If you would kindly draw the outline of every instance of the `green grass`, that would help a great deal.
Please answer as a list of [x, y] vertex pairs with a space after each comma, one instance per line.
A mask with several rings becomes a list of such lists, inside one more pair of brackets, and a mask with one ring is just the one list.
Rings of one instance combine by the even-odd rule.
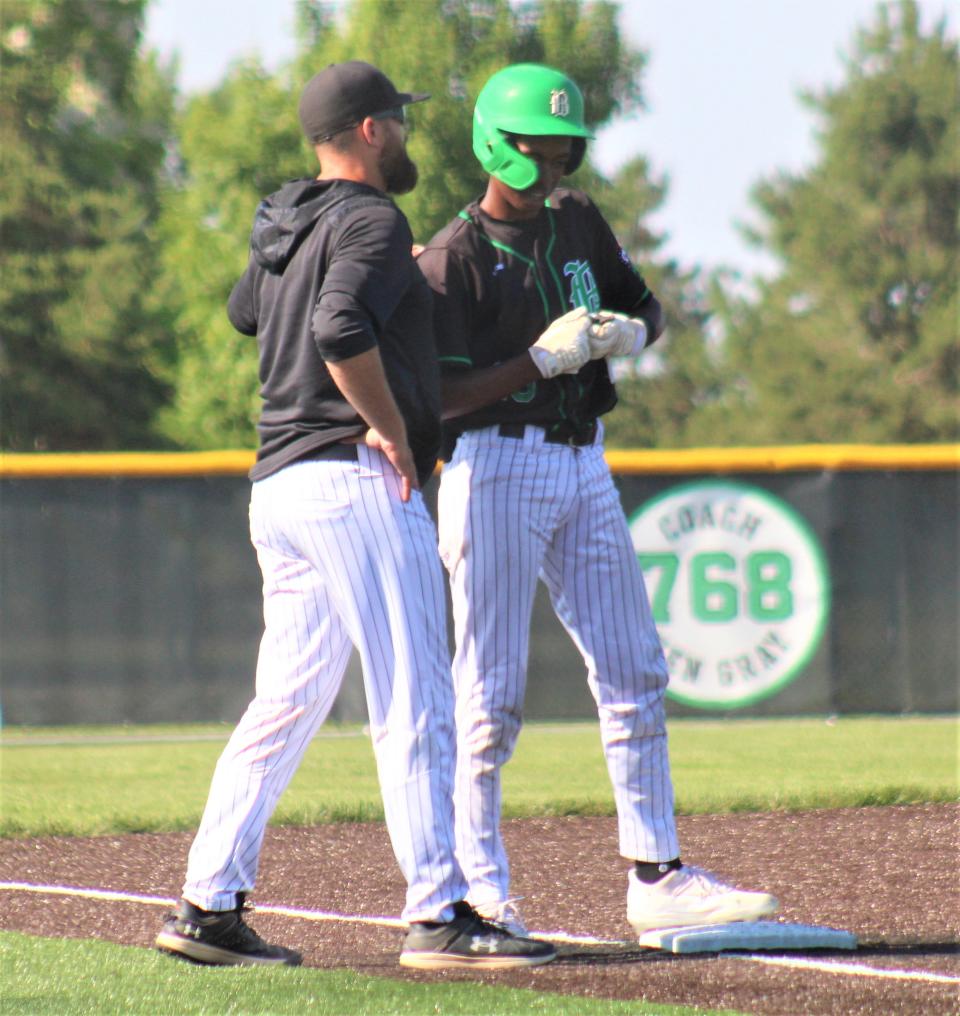
[[603, 1000], [489, 986], [472, 982], [423, 984], [363, 976], [347, 970], [239, 968], [207, 968], [191, 966], [146, 950], [94, 941], [51, 940], [0, 931], [0, 958], [3, 1016], [141, 1016], [225, 1016], [231, 1014], [338, 1016], [410, 1016], [414, 1014], [452, 1016], [624, 1016], [689, 1016], [718, 1011], [638, 1002]]
[[[350, 971], [195, 968], [152, 952], [95, 941], [51, 940], [0, 931], [0, 1010], [7, 1016], [218, 1014], [363, 1016], [367, 1014], [491, 1014], [569, 1016], [692, 1016], [707, 1010], [510, 990], [469, 982], [423, 984], [362, 976]], [[833, 720], [674, 720], [670, 725], [671, 756], [679, 811], [689, 813], [808, 808], [957, 800], [958, 794], [957, 718], [863, 718]], [[4, 728], [0, 756], [1, 834], [6, 835], [89, 834], [192, 829], [197, 825], [215, 762], [230, 731], [224, 726], [155, 727]], [[504, 771], [505, 812], [510, 816], [614, 813], [596, 723], [557, 725], [526, 725], [514, 758]], [[330, 820], [380, 818], [382, 813], [369, 738], [356, 728], [328, 728], [314, 741], [274, 817], [277, 823], [307, 824]]]
[[[670, 747], [678, 811], [687, 814], [953, 801], [958, 799], [957, 718], [862, 718], [823, 720], [675, 720], [670, 723]], [[149, 727], [5, 728], [0, 753], [1, 835], [80, 835], [193, 829], [199, 820], [215, 762], [230, 730], [222, 726]], [[508, 816], [613, 814], [612, 798], [595, 722], [557, 725], [528, 724], [522, 732], [515, 757], [504, 770], [504, 813]], [[370, 739], [357, 728], [329, 728], [316, 738], [274, 815], [274, 823], [304, 825], [330, 821], [380, 819], [382, 811]]]

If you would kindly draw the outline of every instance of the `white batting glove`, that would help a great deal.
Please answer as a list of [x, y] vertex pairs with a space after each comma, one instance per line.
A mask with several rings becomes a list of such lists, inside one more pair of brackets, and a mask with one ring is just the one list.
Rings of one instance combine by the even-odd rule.
[[647, 344], [648, 334], [646, 323], [640, 319], [630, 318], [623, 314], [605, 311], [593, 316], [593, 322], [589, 328], [590, 358], [597, 359], [608, 356], [618, 357], [629, 356], [638, 357]]
[[591, 316], [585, 308], [578, 307], [552, 322], [528, 351], [541, 375], [549, 379], [565, 373], [576, 373], [591, 357], [589, 331], [591, 324]]

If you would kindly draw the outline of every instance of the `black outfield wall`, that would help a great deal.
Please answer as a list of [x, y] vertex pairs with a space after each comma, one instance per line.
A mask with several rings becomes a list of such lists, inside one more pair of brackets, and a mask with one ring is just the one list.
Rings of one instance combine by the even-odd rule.
[[[0, 463], [0, 699], [4, 724], [236, 721], [252, 693], [254, 664], [261, 630], [260, 576], [247, 533], [247, 453], [203, 456], [3, 456]], [[754, 449], [608, 454], [629, 518], [656, 504], [668, 505], [675, 491], [723, 481], [788, 509], [822, 554], [827, 591], [821, 629], [796, 673], [774, 690], [734, 706], [699, 705], [689, 697], [667, 700], [671, 715], [788, 715], [845, 713], [953, 713], [958, 711], [958, 457], [957, 446], [819, 447], [796, 449]], [[573, 719], [594, 716], [582, 661], [556, 619], [542, 589], [535, 604], [526, 713], [529, 719]], [[366, 717], [357, 658], [352, 660], [332, 718], [356, 722]], [[694, 641], [709, 649], [710, 631], [722, 638], [723, 624], [697, 633]], [[721, 608], [705, 595], [700, 601], [712, 624]], [[722, 553], [708, 556], [722, 570], [735, 565]], [[425, 493], [432, 508], [436, 497], [434, 480]], [[775, 614], [778, 600], [775, 589], [768, 612]], [[707, 592], [723, 587], [708, 579]]]

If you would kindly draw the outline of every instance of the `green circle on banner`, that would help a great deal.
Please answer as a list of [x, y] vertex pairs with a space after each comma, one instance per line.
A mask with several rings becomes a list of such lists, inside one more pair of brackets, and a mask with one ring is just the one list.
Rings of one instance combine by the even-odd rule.
[[676, 486], [642, 505], [630, 518], [630, 529], [670, 672], [667, 696], [689, 705], [709, 709], [734, 709], [774, 695], [803, 671], [821, 642], [830, 608], [830, 585], [826, 560], [815, 534], [792, 507], [763, 489], [735, 482], [706, 480]]

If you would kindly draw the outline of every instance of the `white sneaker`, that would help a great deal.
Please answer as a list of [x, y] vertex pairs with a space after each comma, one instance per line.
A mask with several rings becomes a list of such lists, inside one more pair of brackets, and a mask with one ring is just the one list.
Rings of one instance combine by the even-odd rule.
[[475, 906], [476, 912], [487, 921], [496, 925], [513, 935], [520, 938], [529, 938], [530, 934], [522, 918], [515, 899], [509, 899], [505, 901], [495, 901]]
[[766, 893], [740, 890], [724, 883], [712, 874], [696, 867], [684, 865], [653, 884], [646, 884], [638, 878], [635, 870], [631, 868], [628, 877], [627, 918], [638, 935], [652, 929], [755, 920], [776, 911], [780, 905], [774, 897]]

